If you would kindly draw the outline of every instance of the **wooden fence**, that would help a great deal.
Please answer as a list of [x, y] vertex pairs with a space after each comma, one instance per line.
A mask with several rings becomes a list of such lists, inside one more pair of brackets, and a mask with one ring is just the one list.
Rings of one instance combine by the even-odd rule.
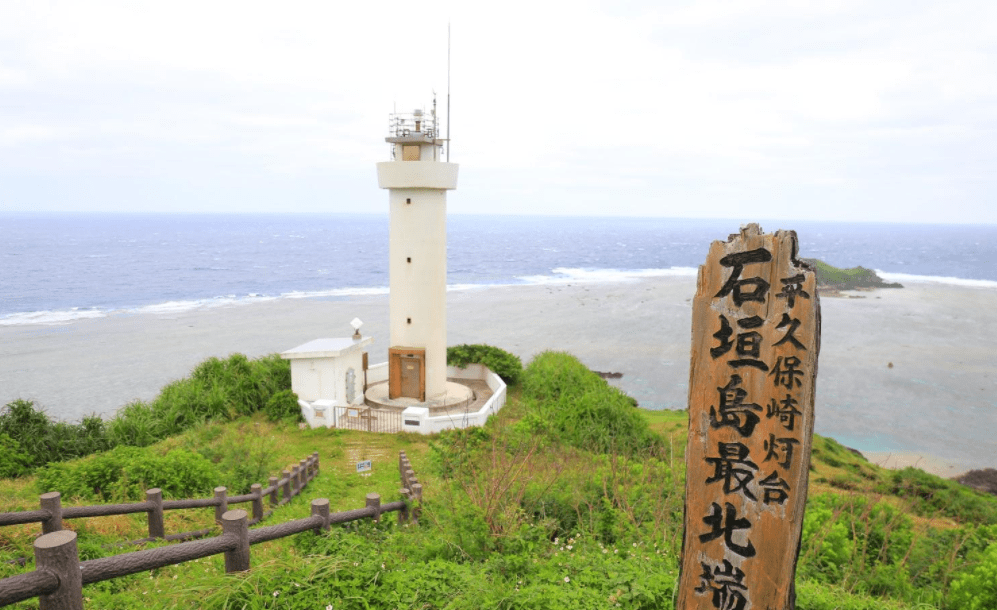
[[[317, 534], [329, 529], [331, 525], [369, 518], [378, 522], [383, 513], [399, 512], [399, 522], [418, 516], [418, 505], [410, 509], [409, 501], [421, 501], [422, 489], [403, 451], [398, 459], [405, 500], [382, 504], [377, 493], [367, 494], [364, 508], [330, 514], [328, 498], [311, 501], [311, 516], [275, 525], [249, 530], [249, 519], [246, 510], [227, 510], [219, 516], [223, 532], [220, 536], [80, 562], [75, 532], [60, 529], [40, 536], [34, 543], [36, 570], [0, 580], [0, 607], [39, 596], [41, 610], [83, 610], [82, 586], [148, 570], [160, 568], [223, 553], [226, 573], [249, 570], [250, 566], [250, 545], [257, 544], [311, 530]], [[51, 513], [46, 521], [51, 521], [54, 517]]]
[[319, 472], [319, 457], [317, 451], [289, 470], [283, 470], [280, 477], [270, 477], [268, 487], [264, 488], [259, 484], [252, 484], [250, 494], [228, 496], [226, 487], [221, 486], [214, 489], [214, 497], [201, 499], [163, 500], [160, 488], [147, 489], [145, 502], [122, 504], [69, 507], [61, 507], [61, 493], [54, 491], [40, 495], [40, 510], [8, 513], [0, 513], [0, 526], [41, 522], [43, 535], [62, 530], [62, 519], [84, 518], [119, 515], [146, 512], [148, 517], [148, 537], [131, 542], [140, 543], [160, 539], [171, 541], [186, 540], [204, 537], [216, 530], [212, 528], [167, 535], [164, 530], [164, 511], [210, 507], [215, 507], [215, 519], [218, 523], [230, 505], [251, 502], [252, 519], [248, 523], [254, 525], [267, 517], [271, 511], [264, 512], [264, 496], [268, 497], [270, 508], [282, 506], [299, 494], [302, 490]]

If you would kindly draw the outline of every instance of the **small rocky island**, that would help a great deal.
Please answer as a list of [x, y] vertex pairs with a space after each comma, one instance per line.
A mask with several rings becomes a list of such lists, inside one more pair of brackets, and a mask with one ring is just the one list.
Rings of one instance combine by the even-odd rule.
[[838, 268], [817, 259], [806, 259], [801, 259], [814, 268], [816, 275], [817, 286], [823, 292], [832, 294], [837, 292], [849, 290], [865, 290], [877, 288], [903, 288], [902, 284], [886, 282], [872, 270], [860, 266], [846, 269]]

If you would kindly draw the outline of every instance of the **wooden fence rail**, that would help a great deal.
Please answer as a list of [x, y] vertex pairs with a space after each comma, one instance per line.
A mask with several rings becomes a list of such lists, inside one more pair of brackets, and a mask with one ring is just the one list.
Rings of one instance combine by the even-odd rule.
[[212, 498], [195, 499], [163, 500], [161, 490], [157, 488], [146, 490], [146, 502], [72, 507], [61, 507], [61, 492], [54, 491], [40, 495], [40, 510], [6, 513], [0, 513], [0, 526], [41, 522], [43, 535], [63, 530], [62, 519], [86, 518], [121, 515], [145, 512], [148, 516], [148, 527], [149, 537], [131, 542], [140, 543], [157, 539], [182, 540], [207, 536], [215, 530], [206, 529], [169, 535], [165, 535], [163, 511], [215, 507], [215, 522], [222, 522], [221, 517], [233, 504], [252, 503], [250, 525], [260, 522], [268, 515], [264, 508], [264, 497], [268, 497], [270, 508], [282, 506], [301, 493], [302, 489], [319, 474], [319, 457], [317, 451], [290, 470], [281, 471], [281, 478], [270, 477], [268, 487], [253, 483], [250, 494], [227, 496], [227, 487], [216, 487]]
[[[34, 541], [35, 571], [0, 580], [0, 607], [39, 596], [41, 610], [83, 610], [82, 586], [223, 553], [226, 573], [250, 570], [250, 545], [289, 536], [310, 530], [317, 534], [328, 530], [331, 525], [366, 519], [379, 521], [383, 513], [399, 512], [399, 520], [418, 515], [418, 506], [410, 508], [410, 503], [421, 500], [421, 486], [416, 481], [410, 464], [402, 451], [399, 461], [403, 484], [418, 485], [418, 498], [406, 488], [402, 489], [404, 500], [381, 505], [379, 494], [368, 493], [364, 508], [330, 514], [328, 498], [316, 499], [311, 502], [311, 516], [275, 525], [250, 530], [247, 510], [226, 510], [220, 517], [223, 532], [221, 536], [80, 562], [75, 531], [61, 530], [45, 533]], [[48, 521], [54, 520], [60, 513], [49, 513]], [[201, 499], [175, 502], [202, 502]], [[47, 511], [27, 511], [38, 514]], [[303, 486], [306, 480], [302, 478], [299, 483]], [[317, 470], [317, 453], [314, 457]]]

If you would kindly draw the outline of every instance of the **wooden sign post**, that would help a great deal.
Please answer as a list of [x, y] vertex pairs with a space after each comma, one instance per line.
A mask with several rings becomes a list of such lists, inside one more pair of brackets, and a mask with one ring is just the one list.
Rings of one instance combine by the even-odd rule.
[[820, 338], [820, 311], [814, 272], [797, 258], [796, 232], [782, 231], [767, 235], [752, 223], [725, 242], [713, 241], [705, 264], [700, 268], [693, 310], [684, 542], [677, 606], [680, 610], [790, 610], [795, 608], [794, 580], [806, 499], [814, 417], [814, 394]]

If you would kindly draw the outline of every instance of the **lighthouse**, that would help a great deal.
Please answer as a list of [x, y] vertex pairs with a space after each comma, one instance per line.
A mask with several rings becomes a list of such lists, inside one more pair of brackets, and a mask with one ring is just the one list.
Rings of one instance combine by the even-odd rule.
[[429, 112], [417, 109], [410, 113], [398, 113], [390, 115], [387, 141], [390, 145], [390, 161], [377, 163], [378, 186], [389, 191], [390, 228], [389, 263], [389, 312], [390, 326], [387, 401], [397, 404], [451, 405], [464, 402], [468, 393], [465, 387], [447, 382], [446, 343], [447, 335], [446, 314], [447, 254], [446, 241], [446, 192], [457, 187], [458, 164], [442, 161], [441, 154], [445, 141], [440, 135], [434, 100], [433, 109]]

